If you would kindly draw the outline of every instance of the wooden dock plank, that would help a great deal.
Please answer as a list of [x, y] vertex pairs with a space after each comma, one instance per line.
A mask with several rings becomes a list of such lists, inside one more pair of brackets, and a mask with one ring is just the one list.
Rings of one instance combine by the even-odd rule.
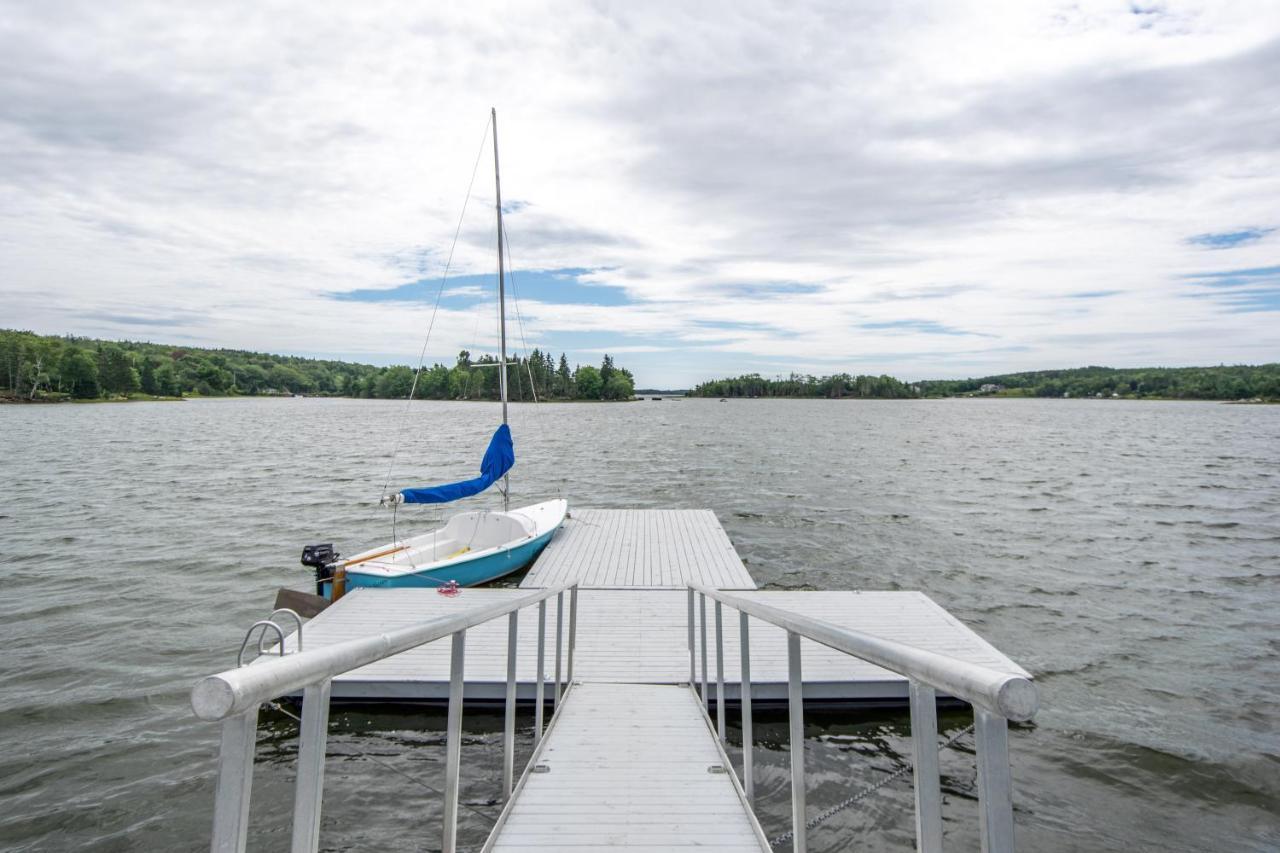
[[583, 588], [682, 588], [690, 580], [725, 589], [755, 589], [755, 584], [712, 511], [653, 509], [623, 510], [575, 509], [523, 580], [521, 588], [541, 588], [577, 579]]
[[678, 850], [692, 847], [723, 851], [768, 851], [768, 846], [728, 775], [707, 771], [724, 761], [695, 699], [686, 688], [671, 686], [582, 682], [574, 688], [536, 760], [549, 771], [530, 774], [491, 841], [493, 853], [515, 853], [532, 850]]

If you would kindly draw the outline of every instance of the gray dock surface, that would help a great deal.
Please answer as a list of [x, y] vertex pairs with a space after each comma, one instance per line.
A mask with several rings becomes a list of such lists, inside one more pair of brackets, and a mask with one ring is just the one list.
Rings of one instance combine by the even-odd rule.
[[[579, 592], [575, 678], [584, 681], [623, 683], [676, 684], [689, 681], [687, 594], [678, 590], [590, 589]], [[837, 624], [1024, 676], [1026, 672], [921, 592], [791, 591], [752, 591], [741, 593], [744, 597], [791, 609]], [[305, 648], [317, 648], [521, 595], [518, 589], [466, 588], [455, 599], [421, 588], [392, 590], [358, 589], [309, 622], [304, 632]], [[449, 641], [441, 640], [336, 677], [333, 683], [334, 698], [442, 702], [448, 695]], [[907, 683], [903, 677], [803, 639], [805, 696], [817, 700], [869, 702], [906, 699]], [[500, 701], [505, 691], [507, 642], [505, 619], [468, 630], [465, 695], [468, 701]], [[785, 631], [752, 619], [752, 679], [756, 701], [783, 701], [787, 683]], [[537, 608], [520, 611], [517, 671], [519, 699], [532, 701], [536, 673]], [[739, 693], [738, 611], [724, 608], [726, 697], [733, 701]], [[549, 661], [553, 661], [557, 603], [551, 599], [547, 613]], [[709, 659], [714, 662], [716, 645], [713, 606], [707, 607]]]
[[584, 682], [574, 687], [536, 759], [547, 771], [528, 774], [485, 849], [500, 853], [559, 850], [587, 853], [612, 850], [657, 851], [693, 849], [729, 853], [770, 850], [754, 817], [744, 803], [731, 774], [709, 772], [708, 768], [726, 763], [696, 699], [686, 687]]
[[[305, 648], [317, 648], [519, 596], [523, 590], [576, 580], [580, 583], [575, 679], [588, 682], [673, 685], [689, 681], [687, 582], [739, 590], [743, 596], [847, 627], [1022, 676], [1025, 671], [923, 593], [911, 591], [758, 591], [711, 510], [617, 510], [581, 509], [562, 528], [521, 583], [521, 588], [468, 588], [452, 599], [430, 588], [356, 589], [311, 620], [304, 629]], [[443, 639], [336, 677], [332, 687], [334, 699], [443, 702], [448, 696], [449, 642]], [[907, 679], [807, 640], [802, 640], [804, 694], [807, 700], [860, 703], [907, 700]], [[464, 697], [470, 702], [501, 701], [505, 691], [507, 642], [505, 620], [497, 620], [468, 631]], [[752, 696], [759, 702], [785, 701], [787, 681], [785, 631], [752, 619]], [[520, 701], [532, 701], [535, 689], [537, 609], [520, 612], [516, 691]], [[732, 702], [739, 696], [738, 612], [724, 608], [725, 697]], [[548, 681], [553, 677], [557, 601], [551, 598], [547, 607]], [[714, 697], [714, 605], [708, 605], [709, 680]]]
[[713, 512], [708, 509], [575, 509], [519, 585], [524, 588], [543, 588], [576, 580], [583, 589], [662, 588], [684, 589], [690, 580], [723, 589], [756, 589], [755, 583]]

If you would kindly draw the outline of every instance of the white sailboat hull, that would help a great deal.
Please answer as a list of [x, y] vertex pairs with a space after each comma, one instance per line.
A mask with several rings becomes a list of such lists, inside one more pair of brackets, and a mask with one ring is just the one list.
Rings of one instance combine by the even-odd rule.
[[365, 551], [345, 560], [347, 590], [362, 587], [441, 587], [453, 580], [460, 586], [471, 586], [492, 581], [524, 568], [536, 558], [566, 518], [568, 501], [557, 499], [506, 511], [481, 510], [456, 514], [442, 527], [414, 537]]

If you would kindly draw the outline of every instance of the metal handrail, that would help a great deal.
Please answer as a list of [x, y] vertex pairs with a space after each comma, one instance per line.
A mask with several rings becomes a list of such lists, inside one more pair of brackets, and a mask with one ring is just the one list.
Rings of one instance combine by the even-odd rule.
[[574, 588], [577, 584], [563, 584], [559, 586], [536, 591], [509, 601], [496, 603], [457, 615], [443, 617], [405, 628], [340, 643], [267, 661], [253, 666], [229, 670], [203, 679], [194, 686], [191, 696], [192, 709], [199, 718], [210, 721], [218, 721], [325, 678], [331, 678], [362, 666], [442, 638], [534, 604]]
[[838, 626], [826, 621], [798, 614], [695, 583], [689, 583], [691, 589], [714, 600], [833, 649], [877, 665], [1015, 721], [1031, 720], [1038, 708], [1038, 692], [1034, 684], [1023, 676], [995, 670], [957, 658]]
[[[192, 690], [192, 708], [201, 719], [222, 721], [211, 850], [243, 853], [246, 846], [258, 712], [262, 703], [302, 689], [303, 696], [296, 780], [292, 843], [293, 853], [307, 853], [318, 848], [327, 734], [332, 679], [345, 672], [445, 637], [451, 640], [442, 851], [454, 853], [456, 847], [466, 630], [504, 616], [508, 616], [507, 673], [503, 751], [504, 796], [512, 796], [514, 768], [517, 630], [519, 610], [537, 604], [538, 622], [535, 747], [541, 742], [543, 727], [543, 692], [545, 665], [546, 601], [554, 595], [557, 600], [555, 708], [553, 723], [562, 708], [561, 659], [564, 592], [569, 591], [568, 679], [573, 677], [576, 642], [578, 585], [573, 583], [530, 592], [516, 598], [385, 633], [268, 660], [202, 679]], [[278, 624], [264, 620], [263, 631], [269, 626], [280, 632]]]
[[[806, 830], [832, 812], [806, 819], [803, 735], [802, 637], [905, 676], [908, 680], [911, 721], [917, 850], [923, 853], [940, 853], [942, 846], [941, 795], [938, 761], [936, 698], [938, 689], [970, 703], [974, 709], [981, 843], [982, 853], [1008, 853], [1014, 849], [1013, 832], [1012, 785], [1008, 747], [1008, 720], [1031, 720], [1039, 706], [1038, 691], [1030, 679], [849, 629], [692, 582], [687, 586], [690, 687], [709, 705], [706, 598], [715, 600], [716, 684], [716, 728], [720, 741], [725, 741], [724, 641], [722, 606], [739, 610], [743, 778], [742, 785], [748, 803], [754, 797], [749, 617], [755, 617], [786, 631], [788, 667], [787, 683], [792, 800], [792, 830], [771, 843], [776, 844], [791, 838], [793, 853], [806, 853]], [[701, 639], [701, 687], [698, 691], [696, 633]], [[695, 593], [700, 596], [700, 632], [695, 632]]]

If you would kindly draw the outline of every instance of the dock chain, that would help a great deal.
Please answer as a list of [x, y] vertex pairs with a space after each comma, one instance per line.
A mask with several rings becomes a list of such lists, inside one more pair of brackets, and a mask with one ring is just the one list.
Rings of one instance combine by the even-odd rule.
[[[806, 831], [812, 829], [858, 802], [913, 770], [913, 765], [907, 764], [879, 781], [863, 789], [806, 821], [805, 826]], [[963, 737], [973, 732], [975, 727], [971, 724], [958, 732], [942, 744], [939, 749], [947, 749]], [[794, 828], [769, 841], [771, 849], [791, 840], [794, 835]]]

